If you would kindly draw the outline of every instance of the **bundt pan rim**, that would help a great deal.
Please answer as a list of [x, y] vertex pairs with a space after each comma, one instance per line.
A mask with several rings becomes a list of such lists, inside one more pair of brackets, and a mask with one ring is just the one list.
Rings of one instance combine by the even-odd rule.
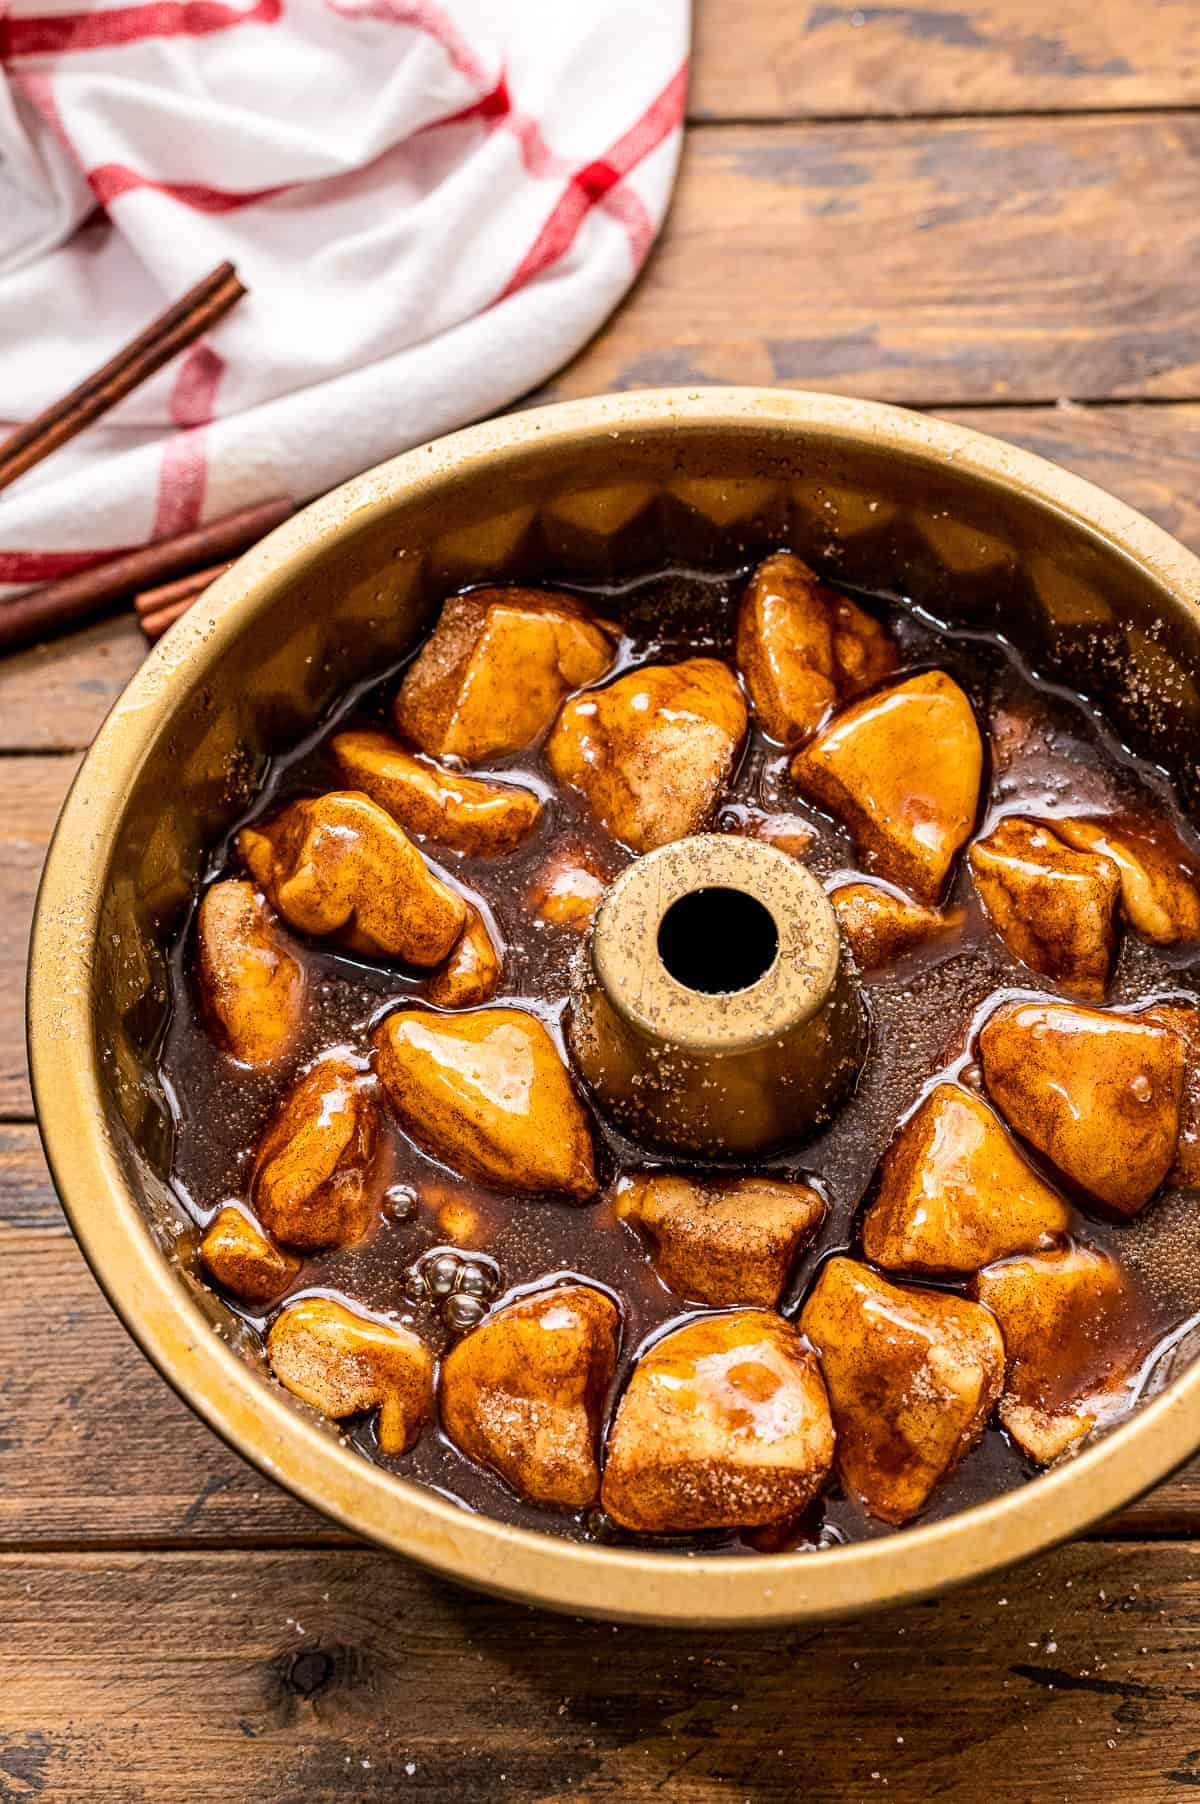
[[[1095, 564], [1118, 624], [1125, 588], [1139, 585], [1182, 633], [1200, 635], [1200, 560], [1120, 501], [1038, 457], [967, 429], [884, 405], [805, 392], [735, 389], [654, 391], [565, 402], [469, 428], [383, 464], [311, 505], [239, 561], [148, 658], [113, 709], [76, 776], [50, 848], [35, 915], [28, 988], [29, 1067], [47, 1161], [77, 1239], [108, 1299], [142, 1349], [182, 1397], [244, 1458], [348, 1530], [468, 1585], [526, 1603], [613, 1620], [700, 1627], [819, 1621], [913, 1600], [1034, 1555], [1104, 1519], [1165, 1477], [1200, 1447], [1200, 1361], [1129, 1419], [1064, 1465], [959, 1514], [851, 1546], [771, 1556], [696, 1556], [586, 1545], [475, 1515], [371, 1465], [229, 1343], [223, 1307], [197, 1283], [165, 1226], [172, 1212], [152, 1169], [156, 1116], [148, 1077], [131, 1050], [140, 1013], [162, 1004], [152, 946], [111, 941], [128, 891], [178, 910], [197, 873], [199, 852], [165, 800], [145, 814], [161, 766], [207, 709], [214, 790], [242, 763], [238, 723], [250, 722], [249, 701], [223, 709], [221, 660], [244, 667], [256, 629], [316, 685], [306, 700], [314, 718], [322, 671], [334, 682], [341, 654], [321, 596], [345, 593], [355, 633], [403, 609], [354, 558], [406, 509], [428, 505], [449, 522], [465, 486], [484, 477], [492, 491], [553, 486], [554, 473], [630, 451], [670, 482], [695, 442], [754, 452], [775, 473], [868, 458], [911, 488], [944, 473], [991, 518], [1015, 509], [1041, 521], [1051, 545], [1065, 532]], [[403, 544], [392, 573], [406, 571]]]

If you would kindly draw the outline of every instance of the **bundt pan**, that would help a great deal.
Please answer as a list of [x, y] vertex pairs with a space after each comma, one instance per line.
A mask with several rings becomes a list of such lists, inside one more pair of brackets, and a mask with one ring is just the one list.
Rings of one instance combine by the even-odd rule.
[[203, 851], [243, 807], [269, 757], [309, 730], [335, 696], [404, 653], [447, 591], [478, 579], [596, 578], [669, 564], [732, 563], [785, 543], [840, 582], [906, 594], [941, 617], [1003, 631], [1037, 664], [1097, 699], [1130, 742], [1172, 771], [1189, 808], [1200, 802], [1200, 561], [1117, 500], [1035, 457], [958, 427], [879, 405], [803, 393], [716, 389], [654, 392], [568, 403], [477, 426], [389, 462], [314, 504], [239, 561], [148, 659], [106, 721], [72, 788], [50, 850], [35, 919], [29, 990], [30, 1066], [46, 1154], [77, 1238], [116, 1311], [166, 1379], [242, 1456], [349, 1529], [460, 1581], [534, 1604], [620, 1620], [700, 1626], [819, 1620], [908, 1600], [1042, 1551], [1116, 1511], [1200, 1448], [1200, 1370], [1181, 1343], [1159, 1392], [1122, 1425], [1046, 1475], [950, 1518], [864, 1543], [811, 1552], [730, 1558], [590, 1546], [498, 1523], [378, 1470], [275, 1384], [240, 1341], [239, 1323], [193, 1273], [194, 1248], [166, 1182], [170, 1123], [153, 1064], [167, 998], [164, 949], [199, 879]]

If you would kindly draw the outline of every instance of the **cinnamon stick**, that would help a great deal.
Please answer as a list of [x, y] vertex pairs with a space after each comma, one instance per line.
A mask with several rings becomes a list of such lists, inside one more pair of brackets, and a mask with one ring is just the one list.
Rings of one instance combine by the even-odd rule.
[[118, 600], [189, 570], [229, 558], [253, 545], [294, 511], [289, 497], [280, 497], [242, 509], [188, 532], [132, 551], [0, 605], [0, 651], [9, 650], [71, 626], [98, 613]]
[[157, 610], [140, 616], [140, 624], [147, 641], [152, 644], [160, 638], [170, 625], [190, 611], [198, 596], [184, 598]]
[[246, 292], [231, 262], [221, 264], [110, 359], [59, 400], [0, 443], [0, 490], [80, 432], [218, 322]]
[[232, 566], [229, 560], [193, 572], [167, 583], [137, 593], [134, 598], [134, 607], [139, 616], [145, 617], [184, 601], [195, 599], [219, 576]]

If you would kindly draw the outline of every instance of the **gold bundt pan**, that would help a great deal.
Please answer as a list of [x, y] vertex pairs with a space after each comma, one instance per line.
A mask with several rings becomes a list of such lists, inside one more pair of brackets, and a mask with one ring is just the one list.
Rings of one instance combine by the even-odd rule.
[[197, 883], [206, 851], [252, 796], [269, 757], [312, 729], [335, 698], [410, 648], [446, 590], [481, 579], [598, 579], [676, 564], [728, 566], [786, 544], [838, 582], [904, 593], [943, 619], [1006, 632], [1041, 668], [1094, 695], [1135, 746], [1172, 770], [1195, 802], [1200, 731], [1200, 562], [1120, 502], [1041, 460], [959, 427], [865, 402], [791, 392], [715, 388], [605, 397], [519, 414], [461, 432], [365, 474], [308, 508], [240, 560], [148, 658], [102, 728], [68, 798], [48, 860], [34, 928], [29, 989], [30, 1064], [46, 1153], [77, 1236], [108, 1296], [148, 1355], [185, 1398], [250, 1461], [352, 1530], [470, 1584], [573, 1613], [698, 1626], [829, 1618], [911, 1598], [1033, 1554], [1123, 1506], [1200, 1446], [1200, 1368], [1180, 1357], [1175, 1382], [1131, 1419], [1062, 1468], [952, 1517], [848, 1548], [737, 1559], [583, 1545], [472, 1515], [421, 1486], [391, 1477], [339, 1442], [338, 1432], [272, 1384], [235, 1318], [194, 1273], [194, 1247], [168, 1186], [169, 1120], [153, 1069], [167, 1003], [166, 949]]

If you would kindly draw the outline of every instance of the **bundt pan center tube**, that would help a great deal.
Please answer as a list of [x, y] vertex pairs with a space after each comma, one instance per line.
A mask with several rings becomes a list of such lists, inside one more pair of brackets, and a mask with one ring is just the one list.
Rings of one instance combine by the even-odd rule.
[[[950, 1516], [849, 1546], [738, 1557], [580, 1543], [489, 1518], [372, 1464], [271, 1379], [238, 1317], [197, 1276], [195, 1236], [170, 1185], [171, 1116], [155, 1074], [169, 991], [167, 953], [197, 895], [211, 847], [235, 827], [277, 756], [314, 730], [349, 686], [372, 682], [413, 648], [444, 596], [474, 584], [557, 580], [581, 587], [653, 569], [745, 568], [784, 545], [848, 591], [902, 593], [935, 618], [1007, 636], [1036, 670], [1094, 698], [1120, 735], [1171, 772], [1193, 815], [1200, 795], [1200, 561], [1117, 500], [1042, 460], [952, 424], [850, 399], [761, 389], [654, 391], [573, 402], [487, 422], [381, 466], [310, 506], [239, 561], [147, 659], [111, 713], [77, 775], [50, 850], [35, 918], [28, 997], [31, 1075], [47, 1159], [80, 1245], [128, 1329], [180, 1394], [246, 1459], [353, 1532], [469, 1585], [574, 1614], [701, 1627], [816, 1621], [909, 1600], [1041, 1552], [1123, 1507], [1200, 1447], [1200, 1368], [1182, 1337], [1161, 1390], [1119, 1426], [1034, 1480]], [[619, 882], [606, 904], [571, 1037], [578, 1042], [589, 1006], [608, 1011], [612, 1039], [646, 1058], [678, 1009], [684, 1030], [665, 1033], [698, 1061], [754, 1059], [756, 998], [778, 1004], [792, 1133], [834, 1108], [862, 1053], [860, 1007], [827, 916], [805, 884], [765, 884], [769, 861], [752, 852], [756, 872], [691, 868], [663, 907], [640, 903], [648, 982], [621, 985]], [[679, 1107], [662, 1109], [646, 1085], [663, 1145], [708, 1132]], [[620, 1085], [576, 1050], [605, 1109], [623, 1108]], [[649, 856], [624, 879], [630, 896], [672, 858]], [[718, 1021], [741, 1038], [723, 1052], [707, 1044]], [[774, 1108], [751, 1129], [770, 1140], [781, 1128]], [[753, 1119], [719, 1123], [724, 1146]], [[788, 964], [793, 925], [805, 950]]]
[[568, 1038], [575, 1064], [605, 1111], [634, 1139], [674, 1151], [717, 1157], [752, 1154], [806, 1136], [849, 1089], [866, 1053], [865, 1013], [833, 909], [816, 878], [790, 855], [763, 841], [704, 833], [659, 848], [631, 864], [612, 886], [598, 912], [591, 938], [589, 965], [569, 1017]]

